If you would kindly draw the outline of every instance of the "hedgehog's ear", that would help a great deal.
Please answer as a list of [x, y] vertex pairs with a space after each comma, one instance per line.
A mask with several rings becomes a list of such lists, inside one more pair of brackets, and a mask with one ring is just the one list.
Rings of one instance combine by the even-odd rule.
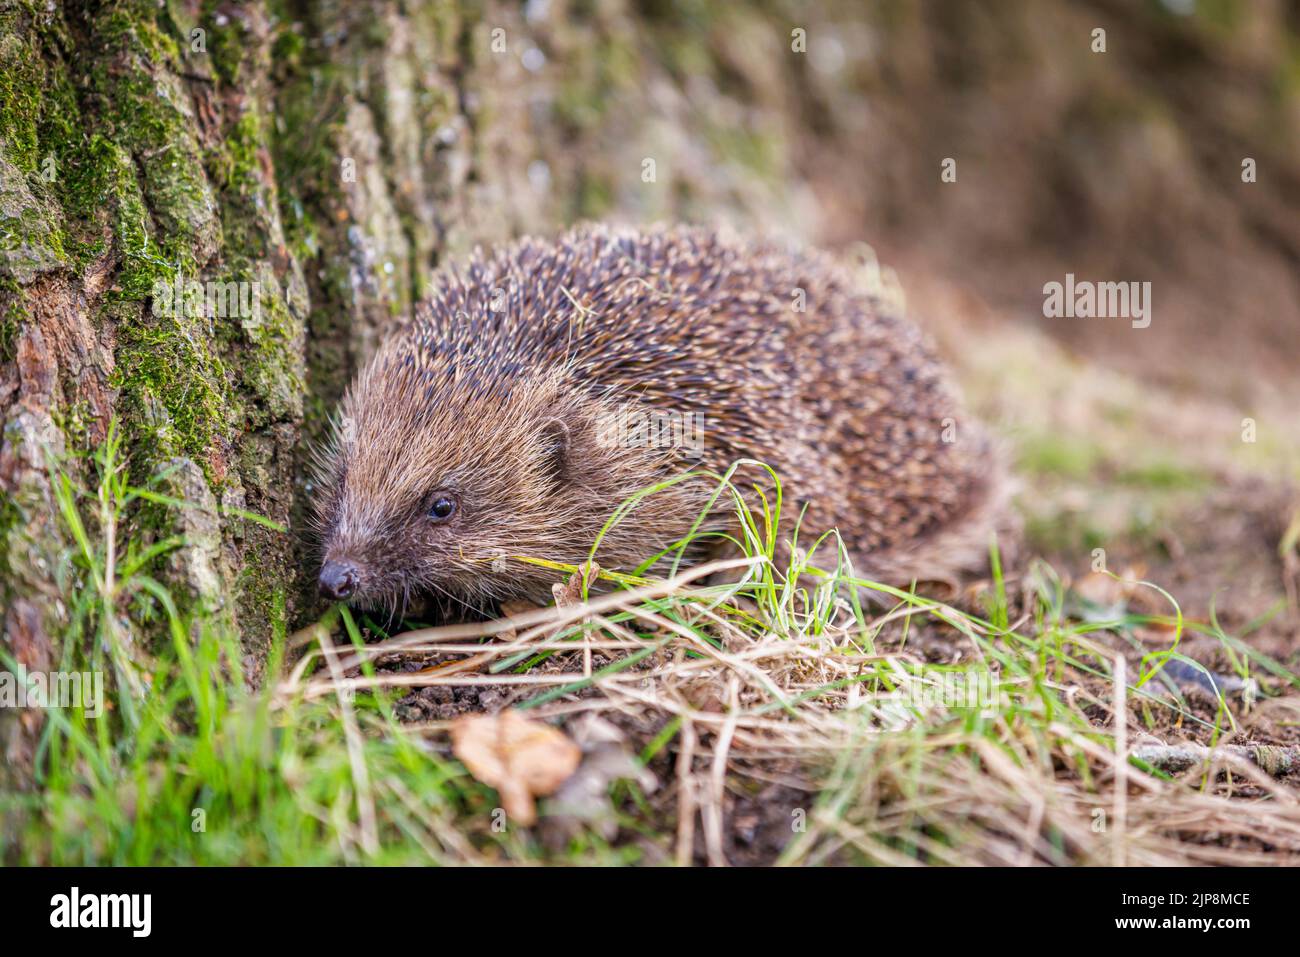
[[569, 469], [570, 445], [570, 431], [568, 425], [560, 418], [551, 418], [544, 424], [542, 432], [542, 443], [547, 473], [558, 483], [566, 479]]

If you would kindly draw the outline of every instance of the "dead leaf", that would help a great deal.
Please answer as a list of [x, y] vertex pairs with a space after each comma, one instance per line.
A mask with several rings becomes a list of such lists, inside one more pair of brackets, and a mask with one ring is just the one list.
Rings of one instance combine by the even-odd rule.
[[555, 598], [556, 606], [561, 609], [574, 606], [581, 603], [584, 587], [589, 588], [597, 579], [600, 569], [596, 562], [585, 562], [564, 584], [556, 583], [552, 586], [552, 592]]
[[531, 826], [536, 820], [535, 797], [552, 794], [576, 770], [581, 756], [581, 749], [561, 732], [545, 724], [525, 718], [516, 711], [510, 710], [497, 715], [474, 715], [457, 718], [451, 726], [452, 750], [476, 779], [496, 789], [500, 795], [504, 809], [511, 819], [524, 826]]
[[509, 599], [502, 602], [500, 606], [501, 618], [510, 618], [521, 615], [541, 609], [543, 606], [523, 600]]

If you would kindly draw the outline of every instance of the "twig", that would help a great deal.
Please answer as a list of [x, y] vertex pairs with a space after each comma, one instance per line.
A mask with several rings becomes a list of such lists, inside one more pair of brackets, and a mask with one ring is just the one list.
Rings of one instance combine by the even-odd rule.
[[681, 747], [676, 765], [678, 781], [678, 809], [676, 863], [680, 866], [688, 866], [692, 863], [694, 843], [694, 819], [695, 815], [694, 782], [692, 769], [696, 738], [693, 722], [688, 718], [683, 721], [681, 727]]
[[342, 687], [343, 672], [339, 666], [338, 657], [326, 634], [321, 634], [320, 645], [330, 671], [340, 706], [344, 728], [346, 744], [355, 785], [358, 811], [361, 827], [361, 840], [363, 848], [369, 856], [377, 855], [379, 848], [376, 812], [360, 732], [352, 705], [351, 693]]
[[1131, 752], [1131, 757], [1160, 770], [1177, 773], [1205, 763], [1226, 761], [1230, 762], [1245, 761], [1258, 767], [1276, 778], [1300, 769], [1300, 746], [1228, 745], [1213, 749], [1193, 744], [1176, 745], [1147, 745], [1136, 748]]
[[704, 817], [706, 846], [710, 867], [726, 866], [727, 862], [722, 847], [723, 817], [725, 794], [725, 778], [729, 753], [739, 717], [739, 677], [733, 673], [730, 678], [728, 694], [729, 704], [728, 716], [715, 746], [711, 772], [709, 813]]
[[[1116, 760], [1113, 786], [1114, 866], [1125, 867], [1127, 793], [1128, 787], [1128, 761]], [[1116, 755], [1124, 755], [1127, 751], [1128, 716], [1126, 702], [1126, 659], [1120, 653], [1115, 660], [1113, 675], [1113, 715]]]

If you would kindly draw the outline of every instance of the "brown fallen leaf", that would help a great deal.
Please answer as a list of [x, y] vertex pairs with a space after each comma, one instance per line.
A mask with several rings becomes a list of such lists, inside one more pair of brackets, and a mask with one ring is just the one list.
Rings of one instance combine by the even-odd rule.
[[581, 604], [584, 587], [589, 588], [597, 580], [600, 569], [599, 565], [594, 562], [586, 562], [563, 584], [557, 582], [551, 587], [557, 608], [566, 608]]
[[545, 724], [525, 718], [516, 711], [509, 710], [497, 715], [473, 715], [455, 719], [451, 728], [453, 753], [460, 759], [475, 778], [497, 790], [507, 815], [522, 826], [531, 826], [536, 820], [535, 797], [551, 794], [575, 772], [581, 757], [581, 749], [561, 732]]
[[513, 599], [507, 599], [500, 604], [500, 612], [502, 618], [508, 618], [539, 610], [542, 606], [528, 601]]

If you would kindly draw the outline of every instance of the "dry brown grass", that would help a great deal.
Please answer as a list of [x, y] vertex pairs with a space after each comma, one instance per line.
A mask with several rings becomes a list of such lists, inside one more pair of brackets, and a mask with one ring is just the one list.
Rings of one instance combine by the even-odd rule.
[[[753, 587], [763, 557], [749, 559], [751, 582], [725, 586], [701, 584], [718, 566], [696, 569], [672, 580], [495, 621], [414, 631], [342, 655], [348, 678], [309, 677], [310, 653], [278, 689], [287, 700], [376, 687], [445, 686], [503, 691], [500, 703], [565, 725], [581, 714], [595, 714], [626, 730], [639, 746], [667, 727], [672, 744], [649, 760], [664, 786], [648, 805], [664, 860], [718, 864], [769, 859], [788, 864], [1285, 864], [1300, 861], [1300, 810], [1294, 778], [1273, 778], [1228, 743], [1249, 740], [1253, 701], [1225, 699], [1209, 711], [1175, 691], [1155, 691], [1155, 658], [1139, 656], [1115, 636], [1151, 619], [1089, 624], [1070, 619], [1043, 580], [1021, 585], [1014, 609], [1000, 603], [996, 581], [988, 618], [902, 592], [876, 590], [894, 604], [860, 616], [831, 594], [845, 584], [831, 575], [816, 589], [788, 588], [789, 577], [771, 576], [772, 588]], [[1137, 768], [1126, 758], [1133, 747], [1184, 740], [1215, 743], [1195, 766], [1176, 777]], [[737, 844], [736, 823], [761, 791], [775, 782], [791, 798], [754, 849]], [[974, 708], [941, 701], [944, 675], [980, 675], [988, 693]], [[407, 724], [404, 732], [445, 750], [447, 719]], [[1295, 688], [1263, 675], [1272, 706], [1297, 704]], [[457, 662], [416, 673], [393, 673], [399, 662], [435, 656]], [[493, 667], [526, 654], [546, 657], [493, 674]], [[1163, 620], [1174, 646], [1182, 636], [1175, 617]], [[371, 678], [360, 673], [362, 661], [381, 665]], [[993, 624], [1014, 610], [1015, 623]]]

